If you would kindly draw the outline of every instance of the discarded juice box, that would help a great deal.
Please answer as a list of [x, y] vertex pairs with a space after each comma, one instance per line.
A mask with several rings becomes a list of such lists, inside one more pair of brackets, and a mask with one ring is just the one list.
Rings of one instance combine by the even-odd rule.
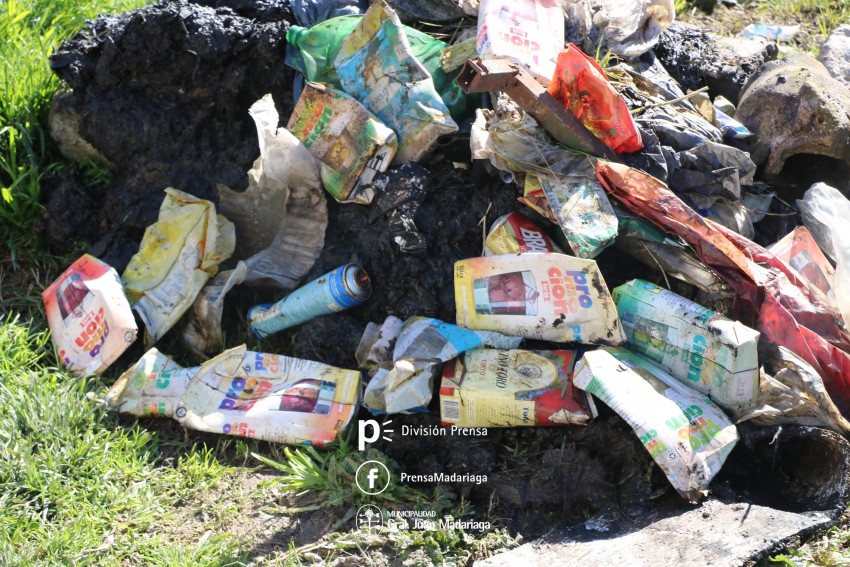
[[807, 228], [799, 225], [796, 229], [767, 249], [797, 271], [807, 283], [823, 292], [831, 299], [835, 300], [834, 284], [835, 270], [822, 252]]
[[613, 295], [631, 349], [658, 363], [680, 381], [701, 392], [709, 395], [718, 405], [731, 410], [751, 408], [757, 398], [759, 381], [758, 357], [757, 350], [760, 333], [675, 293], [637, 278], [616, 288]]
[[135, 341], [138, 330], [130, 305], [124, 293], [117, 272], [107, 264], [92, 256], [86, 254], [73, 263], [65, 272], [42, 293], [43, 300], [53, 343], [63, 366], [80, 376], [101, 373]]
[[552, 176], [537, 176], [527, 175], [525, 183], [525, 195], [539, 195], [538, 190], [545, 196], [551, 215], [561, 228], [574, 254], [582, 258], [593, 258], [614, 242], [618, 229], [618, 221], [614, 211], [601, 186], [592, 175], [586, 179], [562, 179]]
[[440, 410], [443, 424], [470, 427], [549, 426], [573, 424], [586, 424], [595, 415], [595, 409], [586, 394], [572, 385], [571, 377], [575, 356], [574, 351], [564, 350], [544, 351], [475, 349], [467, 352], [457, 359], [444, 364], [440, 392]]
[[287, 127], [321, 162], [321, 178], [324, 186], [337, 201], [369, 204], [375, 196], [371, 184], [376, 173], [386, 171], [397, 149], [397, 140], [395, 134], [354, 98], [343, 92], [315, 83], [307, 83], [292, 113]]
[[412, 317], [405, 322], [395, 342], [392, 354], [392, 366], [379, 368], [367, 385], [364, 397], [364, 405], [372, 414], [425, 412], [432, 398], [433, 380], [440, 363], [453, 359], [463, 352], [480, 347], [503, 349], [516, 349], [522, 338], [505, 336], [498, 333], [465, 329], [432, 318]]
[[124, 372], [106, 394], [107, 409], [123, 414], [139, 417], [173, 417], [176, 405], [182, 397], [190, 380], [198, 370], [198, 367], [182, 368], [170, 358], [153, 347], [128, 370]]
[[595, 261], [552, 253], [526, 255], [481, 257], [455, 262], [455, 293], [458, 325], [469, 328], [494, 331], [528, 338], [564, 342], [617, 345], [624, 342], [626, 338], [613, 301]]
[[497, 219], [492, 226], [484, 244], [484, 256], [511, 254], [558, 252], [562, 252], [543, 231], [543, 230], [526, 217], [519, 213], [514, 212]]
[[479, 6], [478, 28], [476, 42], [478, 54], [484, 58], [497, 57], [508, 57], [527, 67], [532, 74], [548, 83], [555, 72], [556, 58], [564, 46], [564, 15], [559, 3], [542, 0], [482, 0]]
[[157, 222], [147, 227], [137, 254], [133, 256], [123, 274], [122, 279], [128, 298], [146, 326], [146, 342], [152, 344], [162, 337], [190, 307], [208, 279], [217, 272], [219, 264], [230, 257], [235, 248], [235, 227], [222, 215], [217, 214], [213, 203], [169, 187], [160, 209]]
[[699, 501], [738, 440], [737, 430], [724, 413], [709, 398], [686, 386], [652, 362], [623, 348], [603, 348], [584, 354], [574, 373], [575, 386], [597, 397], [624, 419], [634, 430], [647, 450], [682, 497], [694, 502]]
[[275, 304], [269, 305], [259, 305], [250, 309], [248, 315], [250, 329], [258, 339], [262, 339], [269, 335], [305, 322], [318, 316], [338, 312], [360, 304], [367, 300], [371, 293], [371, 283], [367, 273], [360, 267], [354, 264], [346, 264], [303, 286]]
[[239, 436], [274, 442], [321, 447], [336, 440], [357, 412], [360, 386], [360, 373], [315, 362], [266, 353], [248, 351], [243, 345], [227, 351], [204, 363], [190, 381], [174, 413], [175, 419], [185, 427], [206, 432]]
[[343, 42], [334, 63], [340, 83], [345, 91], [359, 100], [398, 136], [398, 150], [392, 165], [401, 165], [409, 161], [417, 161], [429, 153], [440, 135], [457, 131], [457, 125], [451, 117], [448, 109], [436, 91], [432, 77], [412, 53], [409, 42], [397, 14], [382, 0], [370, 7], [355, 29]]

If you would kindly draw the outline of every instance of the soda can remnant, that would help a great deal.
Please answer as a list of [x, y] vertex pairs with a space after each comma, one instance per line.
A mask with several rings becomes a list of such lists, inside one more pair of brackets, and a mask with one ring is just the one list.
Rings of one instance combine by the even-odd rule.
[[335, 441], [357, 412], [359, 401], [360, 373], [315, 362], [266, 353], [248, 351], [244, 345], [225, 352], [203, 364], [189, 382], [185, 392], [174, 410], [174, 418], [185, 427], [206, 432], [239, 436], [274, 442], [322, 447]]
[[472, 329], [495, 331], [505, 334], [549, 341], [617, 345], [623, 343], [626, 339], [615, 305], [595, 261], [553, 253], [524, 255], [507, 255], [466, 259], [455, 263], [455, 293], [458, 325]]
[[542, 351], [516, 350], [475, 349], [467, 352], [457, 359], [444, 364], [440, 392], [440, 410], [443, 424], [470, 427], [550, 426], [573, 424], [587, 424], [595, 412], [589, 397], [582, 391], [575, 388], [570, 380], [576, 352], [568, 350]]
[[42, 293], [51, 337], [60, 361], [64, 367], [81, 376], [101, 373], [125, 351], [136, 339], [138, 330], [133, 314], [117, 273], [112, 267], [96, 258], [86, 254], [73, 263], [65, 272]]
[[324, 186], [337, 201], [369, 204], [375, 195], [370, 186], [376, 173], [386, 171], [397, 149], [396, 135], [355, 99], [345, 93], [320, 84], [307, 83], [292, 113], [287, 127], [321, 163], [321, 177]]
[[759, 385], [758, 344], [760, 333], [672, 292], [640, 279], [635, 279], [614, 289], [613, 296], [631, 349], [659, 364], [680, 381], [712, 398], [717, 404], [729, 410], [738, 410], [752, 407], [757, 398]]
[[257, 338], [261, 339], [287, 328], [303, 323], [318, 316], [338, 312], [358, 305], [366, 301], [371, 293], [371, 283], [368, 275], [363, 268], [354, 264], [346, 264], [303, 286], [275, 304], [269, 305], [258, 305], [250, 309], [248, 315], [250, 329]]
[[604, 348], [585, 353], [574, 373], [574, 385], [597, 397], [624, 419], [633, 429], [647, 450], [682, 497], [696, 503], [704, 496], [712, 479], [719, 471], [738, 439], [737, 430], [728, 418], [709, 398], [686, 386], [668, 374], [659, 366], [623, 348]]
[[496, 219], [485, 241], [484, 256], [530, 253], [562, 252], [543, 231], [542, 229], [520, 213], [514, 212]]

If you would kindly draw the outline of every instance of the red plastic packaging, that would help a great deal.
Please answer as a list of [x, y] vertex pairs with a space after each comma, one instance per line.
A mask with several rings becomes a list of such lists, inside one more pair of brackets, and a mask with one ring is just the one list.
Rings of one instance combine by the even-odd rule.
[[554, 76], [547, 90], [552, 96], [562, 102], [596, 137], [617, 154], [635, 152], [643, 148], [640, 134], [624, 101], [608, 81], [602, 68], [573, 44], [569, 44], [566, 50], [561, 52], [558, 57]]

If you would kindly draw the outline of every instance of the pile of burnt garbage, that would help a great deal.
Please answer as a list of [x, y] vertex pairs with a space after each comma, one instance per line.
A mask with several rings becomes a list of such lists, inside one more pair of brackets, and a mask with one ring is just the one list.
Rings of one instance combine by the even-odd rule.
[[[52, 66], [71, 88], [54, 101], [50, 130], [67, 156], [96, 160], [113, 169], [113, 187], [80, 197], [81, 188], [54, 187], [47, 206], [55, 221], [75, 211], [94, 219], [53, 235], [54, 241], [83, 238], [96, 243], [42, 294], [52, 335], [61, 362], [76, 375], [100, 374], [117, 361], [123, 373], [106, 396], [108, 408], [129, 416], [173, 418], [188, 429], [319, 448], [336, 441], [359, 416], [386, 416], [431, 432], [418, 448], [401, 440], [381, 447], [401, 461], [420, 450], [419, 469], [489, 472], [496, 486], [459, 489], [483, 502], [492, 491], [525, 514], [508, 516], [526, 525], [536, 503], [555, 499], [566, 526], [590, 511], [645, 506], [661, 490], [697, 504], [710, 490], [790, 494], [803, 473], [788, 472], [771, 491], [735, 469], [781, 435], [830, 439], [841, 479], [813, 505], [814, 486], [791, 497], [796, 511], [842, 507], [850, 426], [850, 238], [839, 226], [850, 214], [847, 192], [850, 169], [850, 90], [816, 61], [801, 55], [777, 59], [776, 43], [761, 38], [727, 41], [673, 23], [673, 2], [622, 3], [601, 19], [588, 1], [388, 3], [303, 1], [252, 5], [168, 3], [94, 21], [53, 55]], [[513, 470], [500, 467], [494, 447], [511, 440], [537, 448], [538, 489], [510, 486]], [[167, 335], [176, 336], [201, 365], [183, 366], [153, 346]], [[441, 434], [438, 429], [488, 432], [493, 442]], [[141, 327], [146, 354], [131, 348]], [[570, 500], [552, 494], [569, 484]], [[773, 468], [766, 459], [747, 474]], [[413, 27], [429, 17], [440, 25]]]

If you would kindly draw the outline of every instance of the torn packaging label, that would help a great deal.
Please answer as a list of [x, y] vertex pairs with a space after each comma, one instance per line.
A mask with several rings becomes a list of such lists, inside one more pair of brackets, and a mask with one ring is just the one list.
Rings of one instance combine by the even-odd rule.
[[360, 101], [398, 136], [399, 149], [392, 163], [397, 166], [410, 161], [417, 161], [429, 153], [440, 135], [457, 131], [457, 124], [453, 121], [445, 104], [437, 93], [431, 76], [412, 53], [407, 37], [395, 12], [382, 0], [372, 5], [354, 30], [343, 43], [334, 63], [343, 89]]
[[68, 268], [59, 278], [43, 291], [42, 296], [52, 340], [60, 363], [75, 374], [80, 376], [102, 373], [135, 341], [138, 329], [129, 304], [116, 271], [107, 264], [90, 255], [83, 255]]
[[650, 361], [622, 348], [604, 348], [585, 353], [575, 369], [574, 385], [597, 397], [617, 413], [634, 429], [644, 446], [682, 497], [696, 503], [704, 496], [711, 481], [722, 466], [738, 439], [736, 428], [722, 411], [710, 399], [687, 387]]
[[514, 212], [498, 218], [494, 223], [485, 241], [484, 256], [531, 253], [562, 252], [539, 227], [520, 213]]
[[440, 411], [443, 424], [470, 427], [549, 426], [573, 424], [587, 424], [595, 411], [586, 394], [573, 386], [571, 379], [575, 353], [568, 350], [546, 351], [473, 349], [457, 359], [444, 364], [440, 392]]
[[397, 150], [397, 140], [395, 134], [362, 105], [346, 93], [315, 83], [307, 83], [292, 113], [287, 127], [321, 163], [321, 178], [326, 189], [337, 201], [367, 204], [373, 200], [374, 192], [370, 186], [376, 173], [386, 171]]
[[841, 315], [820, 296], [811, 292], [795, 271], [769, 251], [723, 227], [704, 219], [669, 191], [663, 183], [642, 172], [617, 164], [600, 161], [597, 166], [597, 175], [604, 187], [631, 211], [680, 236], [693, 247], [700, 259], [730, 284], [736, 295], [732, 313], [738, 319], [761, 332], [763, 338], [775, 344], [786, 347], [812, 365], [821, 376], [833, 401], [845, 417], [850, 415], [850, 356], [845, 349], [850, 349], [850, 337], [840, 325]]
[[130, 368], [124, 372], [106, 394], [107, 409], [126, 415], [138, 417], [173, 417], [175, 407], [184, 394], [189, 381], [197, 371], [198, 367], [182, 368], [168, 356], [152, 348]]
[[244, 345], [229, 350], [203, 364], [191, 380], [174, 413], [175, 418], [185, 427], [207, 432], [233, 435], [274, 442], [321, 447], [336, 440], [357, 412], [359, 399], [360, 373], [315, 362], [266, 353], [250, 352]]
[[560, 342], [619, 345], [625, 341], [625, 335], [613, 301], [595, 261], [560, 254], [544, 253], [527, 255], [480, 257], [455, 262], [455, 293], [458, 325], [472, 329], [489, 330], [522, 337]]

